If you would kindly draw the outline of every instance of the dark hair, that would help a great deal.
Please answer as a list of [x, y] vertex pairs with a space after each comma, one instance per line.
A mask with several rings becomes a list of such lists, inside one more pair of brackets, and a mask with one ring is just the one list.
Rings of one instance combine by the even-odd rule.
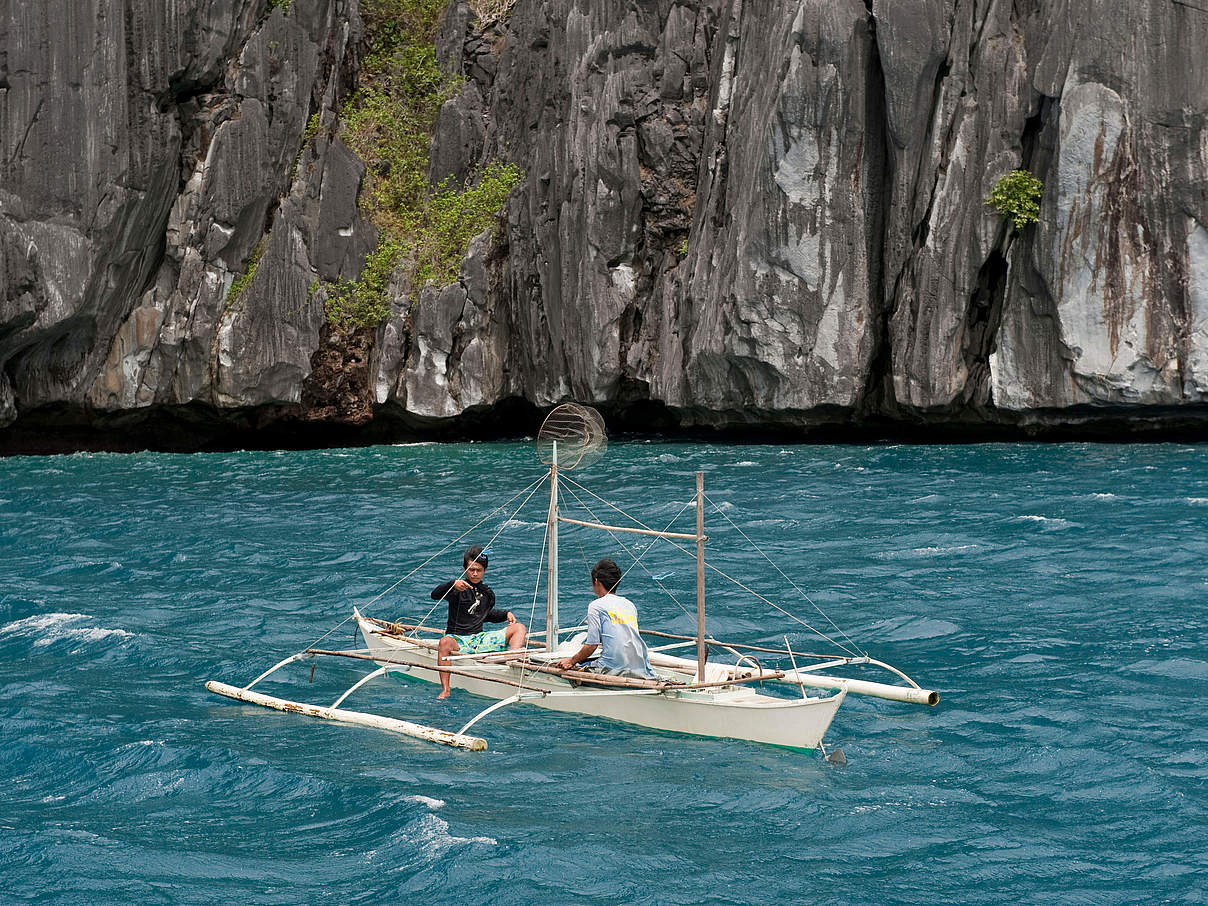
[[477, 562], [481, 563], [484, 569], [488, 567], [488, 557], [483, 551], [483, 547], [475, 545], [467, 549], [463, 556], [463, 569], [469, 566], [471, 562]]
[[599, 561], [593, 568], [591, 572], [592, 581], [599, 581], [608, 593], [614, 592], [622, 578], [622, 572], [614, 561], [606, 558]]

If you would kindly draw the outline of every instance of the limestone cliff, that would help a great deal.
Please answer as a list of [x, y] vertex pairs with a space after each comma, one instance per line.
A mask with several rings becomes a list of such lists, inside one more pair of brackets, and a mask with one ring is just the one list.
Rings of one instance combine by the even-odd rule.
[[[599, 404], [626, 427], [742, 426], [976, 430], [980, 427], [1204, 430], [1208, 416], [1208, 5], [1181, 1], [869, 0], [518, 0], [485, 22], [465, 3], [450, 4], [437, 47], [444, 65], [467, 80], [439, 114], [429, 176], [465, 175], [490, 158], [519, 163], [527, 177], [508, 199], [499, 230], [472, 242], [457, 284], [415, 290], [401, 271], [391, 286], [393, 315], [371, 336], [332, 338], [315, 285], [356, 276], [378, 236], [356, 203], [365, 165], [339, 139], [338, 120], [358, 70], [362, 27], [356, 0], [49, 0], [0, 0], [0, 448], [36, 447], [39, 433], [68, 426], [146, 444], [187, 425], [199, 437], [329, 424], [358, 425], [354, 439], [458, 427], [522, 401], [540, 408], [568, 398]], [[999, 175], [1022, 166], [1045, 182], [1039, 223], [1016, 232], [983, 203]]]

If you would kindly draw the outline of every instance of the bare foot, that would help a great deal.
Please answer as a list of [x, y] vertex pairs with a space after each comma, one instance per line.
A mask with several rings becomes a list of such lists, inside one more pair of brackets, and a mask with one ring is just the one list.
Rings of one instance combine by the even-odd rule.
[[450, 691], [446, 690], [442, 690], [442, 691], [438, 696], [438, 700], [447, 699], [450, 695]]

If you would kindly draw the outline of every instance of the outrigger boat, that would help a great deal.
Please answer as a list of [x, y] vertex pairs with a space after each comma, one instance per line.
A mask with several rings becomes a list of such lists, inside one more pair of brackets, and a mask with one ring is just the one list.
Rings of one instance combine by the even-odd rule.
[[[444, 630], [436, 627], [377, 619], [354, 607], [351, 617], [364, 640], [365, 648], [340, 650], [311, 647], [289, 656], [241, 688], [212, 680], [205, 685], [210, 691], [247, 703], [396, 732], [473, 751], [487, 748], [486, 741], [467, 732], [482, 719], [505, 706], [520, 703], [657, 729], [710, 737], [730, 738], [798, 749], [824, 749], [823, 739], [846, 695], [857, 694], [916, 704], [937, 705], [938, 693], [921, 687], [900, 670], [859, 651], [852, 651], [706, 561], [704, 473], [696, 473], [695, 532], [658, 530], [630, 517], [632, 525], [617, 525], [566, 516], [559, 502], [562, 482], [592, 493], [562, 474], [597, 462], [607, 445], [602, 419], [594, 409], [567, 403], [550, 413], [537, 437], [538, 456], [549, 470], [512, 500], [549, 482], [549, 502], [546, 518], [546, 629], [530, 634], [526, 649], [485, 654], [454, 654], [446, 665], [437, 664], [437, 647]], [[580, 650], [584, 627], [562, 630], [559, 621], [559, 527], [567, 525], [619, 535], [632, 534], [665, 541], [691, 555], [681, 542], [694, 543], [696, 566], [696, 634], [692, 636], [641, 630], [649, 640], [662, 642], [650, 648], [650, 662], [657, 678], [649, 680], [560, 669], [554, 663]], [[838, 646], [836, 655], [793, 651], [786, 634], [783, 648], [718, 641], [705, 631], [705, 581], [707, 567]], [[449, 674], [451, 687], [496, 700], [454, 732], [341, 707], [354, 692], [373, 679], [391, 674], [437, 683], [441, 672]], [[288, 664], [317, 657], [339, 657], [368, 661], [377, 666], [327, 706], [302, 703], [256, 692], [253, 687]], [[897, 675], [903, 683], [874, 682], [825, 672], [854, 666], [876, 666]], [[730, 653], [733, 663], [709, 660], [712, 648]], [[758, 655], [789, 661], [778, 668], [764, 667]], [[695, 647], [695, 659], [669, 653], [673, 650]], [[646, 552], [634, 556], [635, 566]]]

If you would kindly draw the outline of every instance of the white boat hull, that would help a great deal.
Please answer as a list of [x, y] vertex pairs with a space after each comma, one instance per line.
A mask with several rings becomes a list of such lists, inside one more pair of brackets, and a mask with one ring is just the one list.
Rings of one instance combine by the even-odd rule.
[[[519, 694], [523, 701], [547, 709], [587, 715], [651, 728], [715, 738], [731, 738], [799, 749], [817, 749], [846, 694], [846, 689], [828, 697], [795, 699], [770, 696], [743, 685], [703, 690], [639, 690], [576, 686], [561, 677], [508, 664], [474, 665], [473, 670], [485, 678], [451, 675], [451, 687], [493, 699], [504, 699]], [[387, 670], [438, 684], [439, 672], [421, 667], [391, 666], [391, 659], [436, 666], [435, 642], [392, 634], [357, 613], [357, 620], [369, 653]], [[488, 677], [522, 684], [525, 688], [492, 681]], [[463, 670], [465, 662], [453, 661], [452, 667]]]

